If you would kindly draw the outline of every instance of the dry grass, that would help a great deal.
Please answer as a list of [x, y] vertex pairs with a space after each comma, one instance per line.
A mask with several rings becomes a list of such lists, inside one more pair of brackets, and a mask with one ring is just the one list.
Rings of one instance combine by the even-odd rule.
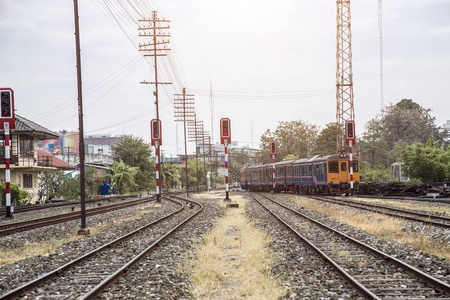
[[[286, 292], [280, 281], [273, 277], [270, 272], [274, 259], [266, 247], [270, 239], [265, 233], [254, 226], [245, 216], [244, 208], [246, 200], [238, 195], [231, 195], [232, 201], [239, 204], [239, 208], [228, 209], [225, 217], [217, 221], [214, 228], [203, 238], [203, 243], [197, 245], [195, 259], [186, 261], [181, 271], [190, 275], [194, 286], [192, 292], [196, 299], [235, 299], [239, 298], [256, 299], [280, 299]], [[222, 201], [223, 192], [219, 197]]]
[[341, 222], [365, 231], [386, 240], [393, 241], [411, 246], [424, 252], [446, 259], [450, 259], [450, 245], [431, 240], [426, 236], [416, 232], [401, 230], [403, 229], [402, 220], [390, 217], [382, 214], [374, 213], [361, 214], [358, 210], [345, 208], [342, 206], [331, 204], [326, 204], [323, 202], [313, 200], [301, 199], [295, 199], [291, 198], [290, 201], [306, 208], [317, 211], [340, 221]]
[[[34, 243], [25, 242], [25, 243], [22, 247], [13, 249], [3, 249], [0, 253], [0, 267], [22, 260], [33, 257], [47, 255], [55, 252], [64, 244], [83, 238], [84, 236], [77, 234], [78, 229], [65, 237], [58, 239], [51, 237], [47, 240]], [[90, 235], [95, 235], [114, 226], [119, 225], [127, 221], [140, 218], [144, 214], [162, 204], [151, 203], [144, 206], [140, 206], [136, 212], [136, 214], [129, 217], [123, 218], [115, 219], [110, 222], [98, 224], [88, 228], [90, 231]]]

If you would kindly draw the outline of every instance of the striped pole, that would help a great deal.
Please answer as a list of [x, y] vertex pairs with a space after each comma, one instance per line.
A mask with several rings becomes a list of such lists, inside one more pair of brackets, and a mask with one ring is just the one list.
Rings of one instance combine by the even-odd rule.
[[272, 173], [273, 177], [273, 190], [275, 193], [275, 155], [272, 155], [273, 163], [273, 175]]
[[5, 163], [6, 191], [6, 213], [5, 218], [13, 218], [12, 212], [11, 201], [10, 177], [10, 140], [9, 136], [10, 132], [9, 128], [9, 124], [8, 122], [4, 122], [5, 134]]
[[350, 187], [352, 191], [353, 189], [353, 169], [352, 152], [352, 140], [349, 140], [349, 160], [350, 178]]
[[224, 141], [225, 151], [225, 174], [226, 192], [226, 198], [223, 200], [227, 201], [232, 199], [229, 198], [229, 189], [228, 172], [228, 154], [227, 145], [228, 141], [226, 140]]
[[155, 149], [156, 167], [156, 190], [157, 202], [160, 202], [161, 200], [160, 188], [159, 171], [159, 162], [160, 164], [159, 157], [159, 141], [156, 141], [155, 143], [156, 149]]

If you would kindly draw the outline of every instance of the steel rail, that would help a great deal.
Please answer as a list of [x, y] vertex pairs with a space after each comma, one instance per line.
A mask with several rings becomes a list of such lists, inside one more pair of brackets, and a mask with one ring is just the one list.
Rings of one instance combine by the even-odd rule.
[[[11, 223], [0, 225], [0, 237], [9, 235], [33, 229], [66, 222], [79, 219], [81, 214], [80, 210], [75, 212], [72, 212], [35, 219], [19, 222]], [[153, 201], [156, 201], [152, 198], [144, 198], [141, 199], [130, 201], [124, 203], [120, 203], [99, 207], [89, 209], [85, 212], [87, 216], [91, 216], [100, 214], [119, 209], [122, 209], [127, 207], [134, 206]]]
[[101, 251], [105, 249], [123, 241], [145, 229], [157, 224], [163, 220], [168, 218], [182, 211], [185, 207], [185, 205], [179, 202], [169, 198], [166, 199], [179, 205], [181, 205], [179, 209], [156, 220], [143, 226], [112, 241], [80, 257], [79, 257], [72, 261], [31, 281], [20, 286], [2, 295], [0, 295], [0, 299], [14, 299], [18, 297], [25, 292], [30, 290], [49, 280], [58, 276], [67, 270], [95, 255]]
[[180, 199], [194, 203], [200, 206], [200, 209], [196, 213], [191, 215], [174, 227], [144, 250], [127, 263], [96, 286], [90, 291], [78, 300], [83, 300], [94, 299], [98, 295], [110, 285], [112, 284], [125, 273], [131, 269], [135, 265], [139, 262], [151, 251], [155, 248], [162, 242], [165, 240], [182, 226], [184, 225], [203, 210], [203, 205], [198, 202], [193, 200], [177, 197], [175, 198]]
[[290, 208], [283, 204], [271, 199], [265, 195], [261, 194], [261, 196], [265, 198], [298, 215], [299, 215], [320, 226], [342, 237], [356, 245], [385, 260], [390, 262], [395, 265], [414, 275], [414, 276], [423, 280], [432, 286], [445, 293], [450, 295], [450, 285], [423, 272], [405, 263], [404, 262], [378, 250], [339, 231], [328, 226], [301, 213]]
[[[70, 201], [66, 200], [61, 202], [43, 203], [38, 204], [26, 205], [15, 206], [14, 213], [15, 214], [26, 212], [46, 209], [53, 208], [68, 206], [79, 205], [80, 201], [79, 200], [75, 201]], [[103, 198], [94, 198], [86, 200], [86, 203], [93, 203], [107, 200], [128, 198], [139, 197], [136, 195], [117, 195], [115, 196], [111, 196]], [[6, 208], [0, 208], [0, 213], [4, 213]]]
[[[341, 267], [333, 260], [306, 238], [285, 221], [278, 215], [256, 198], [254, 194], [249, 194], [263, 207], [278, 220], [290, 230], [302, 241], [311, 249], [319, 255], [323, 259], [332, 266], [335, 271], [343, 277], [343, 279], [356, 289], [359, 294], [367, 299], [371, 299], [382, 300], [366, 287], [353, 277]], [[260, 195], [272, 201], [272, 200], [267, 197], [263, 195], [259, 194]]]
[[[343, 205], [355, 208], [362, 209], [383, 214], [395, 217], [424, 223], [442, 227], [446, 228], [450, 228], [450, 217], [438, 216], [417, 212], [407, 210], [399, 208], [391, 207], [387, 206], [368, 203], [363, 203], [357, 202], [350, 200], [341, 200], [316, 196], [306, 196], [316, 200], [329, 202], [334, 203], [339, 205]], [[408, 214], [412, 215], [417, 217], [410, 217], [412, 216], [402, 215], [397, 214], [387, 211], [380, 211], [375, 208], [395, 211], [401, 213]], [[449, 223], [445, 223], [433, 220], [433, 219], [447, 221]], [[419, 217], [425, 218], [426, 219], [416, 218]]]

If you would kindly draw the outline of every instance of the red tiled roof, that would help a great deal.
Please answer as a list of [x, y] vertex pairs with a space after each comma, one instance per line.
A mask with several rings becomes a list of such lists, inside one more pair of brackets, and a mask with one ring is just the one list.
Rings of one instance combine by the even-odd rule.
[[70, 169], [75, 169], [75, 166], [72, 165], [58, 158], [50, 153], [45, 151], [41, 149], [36, 149], [38, 157], [50, 157], [50, 166], [57, 167], [55, 168]]

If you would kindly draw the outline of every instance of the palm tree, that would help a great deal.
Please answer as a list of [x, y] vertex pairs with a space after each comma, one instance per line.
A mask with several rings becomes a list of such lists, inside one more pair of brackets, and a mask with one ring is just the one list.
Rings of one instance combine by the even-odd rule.
[[139, 169], [138, 167], [132, 167], [126, 164], [121, 160], [118, 162], [113, 162], [114, 165], [108, 166], [112, 174], [106, 175], [111, 178], [111, 188], [116, 188], [118, 194], [120, 193], [124, 193], [127, 186], [130, 191], [134, 188], [134, 177], [137, 173]]
[[164, 163], [161, 169], [161, 173], [163, 185], [170, 186], [178, 185], [181, 181], [181, 176], [178, 172], [178, 169], [174, 164]]

